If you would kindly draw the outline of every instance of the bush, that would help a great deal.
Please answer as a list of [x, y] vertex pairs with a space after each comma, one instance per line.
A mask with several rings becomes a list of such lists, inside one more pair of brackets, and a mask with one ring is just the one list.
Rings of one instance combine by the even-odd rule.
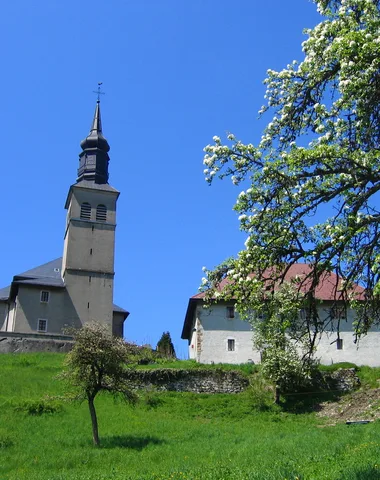
[[42, 400], [28, 400], [21, 403], [15, 406], [14, 409], [16, 411], [25, 413], [29, 415], [33, 415], [52, 414], [62, 412], [63, 408], [62, 404], [56, 401], [49, 400], [45, 400], [41, 399]]
[[273, 386], [264, 377], [261, 373], [258, 373], [252, 377], [252, 378], [248, 392], [249, 392], [251, 403], [254, 409], [261, 411], [264, 411], [276, 409], [276, 407], [273, 401]]
[[13, 446], [14, 442], [8, 434], [1, 432], [0, 433], [0, 449], [4, 449]]

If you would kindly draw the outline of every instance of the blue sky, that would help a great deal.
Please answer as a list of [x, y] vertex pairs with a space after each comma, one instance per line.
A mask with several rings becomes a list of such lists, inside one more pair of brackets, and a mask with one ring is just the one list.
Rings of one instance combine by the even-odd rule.
[[321, 20], [313, 3], [307, 0], [236, 0], [122, 0], [98, 1], [48, 0], [36, 2], [16, 0], [2, 4], [0, 28], [2, 74], [0, 78], [2, 153], [0, 194], [3, 218], [0, 239], [0, 287], [8, 285], [14, 275], [62, 255], [65, 218], [64, 204], [69, 186], [75, 182], [80, 142], [88, 133], [96, 101], [94, 91], [101, 80], [105, 91], [101, 104], [104, 133], [110, 144], [110, 184], [121, 191], [117, 215], [115, 302], [131, 312], [124, 328], [127, 340], [156, 345], [163, 331], [170, 331], [179, 357], [187, 356], [187, 346], [180, 336], [189, 297], [196, 293], [202, 276], [201, 266], [211, 267], [242, 249], [245, 239], [238, 229], [238, 218], [231, 208], [240, 189], [226, 180], [208, 187], [203, 176], [203, 148], [214, 136], [233, 132], [241, 141], [258, 142], [265, 122], [257, 120], [257, 113], [264, 101], [265, 88], [262, 83], [268, 68], [281, 69], [294, 59], [302, 59], [303, 28], [312, 27]]

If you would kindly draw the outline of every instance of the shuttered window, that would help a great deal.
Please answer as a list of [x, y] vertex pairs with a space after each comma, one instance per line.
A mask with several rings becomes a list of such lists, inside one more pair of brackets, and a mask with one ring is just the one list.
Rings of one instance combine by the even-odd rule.
[[107, 219], [107, 208], [105, 205], [101, 204], [100, 203], [97, 207], [96, 212], [96, 220], [101, 221], [106, 221]]
[[85, 219], [91, 219], [91, 206], [89, 203], [85, 202], [81, 204], [80, 218]]

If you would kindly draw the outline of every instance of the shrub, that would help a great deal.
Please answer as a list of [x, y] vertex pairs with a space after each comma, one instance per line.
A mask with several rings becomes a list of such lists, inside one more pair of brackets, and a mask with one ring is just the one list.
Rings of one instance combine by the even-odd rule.
[[251, 403], [254, 409], [261, 411], [272, 410], [276, 408], [273, 402], [273, 386], [264, 377], [261, 373], [258, 373], [252, 377], [252, 378], [248, 392], [249, 392], [250, 398]]
[[14, 443], [10, 436], [8, 434], [1, 432], [0, 433], [0, 449], [4, 449], [13, 446]]
[[56, 401], [52, 400], [47, 400], [41, 399], [39, 400], [29, 400], [22, 402], [14, 407], [15, 411], [23, 412], [29, 415], [33, 415], [52, 414], [62, 412], [63, 408], [62, 404]]

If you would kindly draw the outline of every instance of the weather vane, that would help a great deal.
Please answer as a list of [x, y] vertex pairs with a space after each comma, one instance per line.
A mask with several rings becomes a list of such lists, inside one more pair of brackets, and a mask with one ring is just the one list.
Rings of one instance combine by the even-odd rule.
[[104, 95], [106, 93], [101, 91], [101, 86], [103, 82], [98, 82], [98, 87], [96, 91], [94, 91], [92, 92], [97, 94], [97, 102], [100, 102], [100, 95]]

